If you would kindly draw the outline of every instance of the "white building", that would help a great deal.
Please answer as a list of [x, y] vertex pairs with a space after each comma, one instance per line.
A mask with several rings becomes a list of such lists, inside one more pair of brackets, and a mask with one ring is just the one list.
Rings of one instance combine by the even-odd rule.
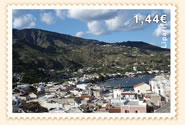
[[76, 87], [80, 89], [85, 90], [87, 89], [87, 84], [78, 84]]
[[150, 85], [149, 85], [145, 83], [140, 83], [136, 85], [134, 85], [134, 91], [139, 94], [144, 93], [146, 93], [150, 91]]
[[82, 92], [75, 90], [70, 90], [70, 92], [76, 96], [81, 96]]
[[147, 107], [146, 103], [143, 103], [143, 101], [135, 100], [128, 100], [124, 101], [121, 107], [121, 112], [124, 113], [146, 113], [147, 111]]
[[162, 76], [157, 76], [150, 81], [149, 83], [151, 86], [151, 88], [152, 92], [160, 95], [166, 98], [169, 98], [170, 96], [170, 82], [169, 78], [164, 76], [165, 75], [160, 75]]
[[117, 107], [121, 106], [121, 105], [123, 102], [124, 101], [117, 98], [112, 98], [111, 101], [111, 105]]
[[40, 105], [47, 108], [48, 110], [53, 109], [57, 109], [57, 110], [65, 108], [64, 107], [64, 105], [63, 104], [55, 103], [49, 103], [45, 100], [39, 100]]
[[121, 96], [122, 90], [120, 89], [113, 89], [113, 98], [121, 98]]
[[77, 84], [76, 83], [75, 81], [68, 81], [68, 84], [73, 85]]
[[33, 93], [31, 93], [28, 95], [30, 99], [36, 99], [37, 97], [37, 95]]
[[133, 92], [124, 92], [122, 93], [121, 94], [121, 99], [124, 100], [135, 100], [139, 97], [137, 97], [137, 93]]

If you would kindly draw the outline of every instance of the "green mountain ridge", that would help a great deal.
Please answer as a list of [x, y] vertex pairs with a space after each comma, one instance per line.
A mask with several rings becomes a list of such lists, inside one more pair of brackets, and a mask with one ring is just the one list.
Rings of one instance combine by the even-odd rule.
[[[127, 71], [132, 71], [132, 67], [137, 64], [140, 71], [141, 70], [157, 69], [160, 70], [169, 70], [168, 65], [170, 65], [170, 50], [161, 48], [147, 43], [134, 41], [132, 42], [108, 43], [96, 40], [89, 39], [85, 39], [68, 35], [37, 29], [25, 29], [21, 30], [13, 29], [13, 73], [20, 73], [24, 76], [32, 76], [36, 78], [38, 77], [37, 81], [41, 80], [46, 77], [50, 78], [52, 75], [52, 73], [46, 71], [50, 71], [52, 68], [54, 71], [61, 71], [57, 74], [56, 72], [53, 75], [57, 77], [67, 76], [70, 77], [73, 73], [78, 71], [79, 69], [83, 69], [88, 67], [95, 68], [90, 73], [94, 72], [101, 73], [112, 73], [119, 72], [123, 73]], [[41, 71], [38, 69], [44, 69], [45, 71]]]

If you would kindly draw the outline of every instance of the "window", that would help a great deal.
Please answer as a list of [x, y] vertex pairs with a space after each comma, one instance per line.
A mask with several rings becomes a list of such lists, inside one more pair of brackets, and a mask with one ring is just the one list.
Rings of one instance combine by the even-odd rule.
[[125, 110], [125, 113], [129, 113], [129, 111], [127, 110]]
[[136, 113], [138, 113], [137, 109], [135, 112]]

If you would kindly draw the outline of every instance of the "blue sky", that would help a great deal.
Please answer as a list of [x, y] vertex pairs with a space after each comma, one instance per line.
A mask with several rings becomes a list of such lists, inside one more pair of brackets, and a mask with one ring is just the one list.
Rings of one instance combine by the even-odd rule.
[[[142, 41], [147, 42], [151, 44], [159, 46], [163, 46], [162, 41], [162, 33], [165, 31], [167, 38], [167, 47], [170, 48], [170, 10], [159, 10], [155, 9], [151, 10], [123, 10], [125, 9], [119, 10], [114, 9], [98, 10], [86, 10], [82, 9], [74, 10], [76, 9], [64, 10], [59, 10], [49, 9], [51, 10], [28, 9], [24, 10], [20, 9], [13, 9], [13, 17], [12, 22], [13, 28], [19, 29], [30, 28], [34, 28], [46, 30], [61, 33], [68, 34], [79, 37], [98, 40], [108, 42], [136, 41]], [[153, 18], [156, 14], [160, 16], [164, 14], [168, 16], [165, 24], [159, 21], [159, 23], [151, 23], [149, 24], [145, 22], [142, 26], [140, 23], [136, 24], [134, 16], [138, 14], [139, 21], [147, 19], [146, 18], [148, 14]], [[165, 26], [165, 29], [161, 29]]]

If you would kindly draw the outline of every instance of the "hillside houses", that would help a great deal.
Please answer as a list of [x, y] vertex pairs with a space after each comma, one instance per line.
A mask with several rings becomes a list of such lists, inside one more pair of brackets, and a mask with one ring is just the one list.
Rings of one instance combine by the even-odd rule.
[[[80, 82], [76, 81], [75, 84], [70, 84], [70, 82], [66, 82], [62, 84], [60, 84], [53, 82], [45, 83], [25, 84], [16, 86], [13, 91], [13, 107], [15, 112], [28, 112], [27, 106], [31, 107], [31, 105], [38, 106], [36, 107], [42, 108], [38, 111], [45, 111], [55, 113], [73, 113], [71, 112], [78, 113], [84, 113], [88, 112], [95, 113], [141, 113], [154, 112], [158, 109], [163, 107], [169, 102], [170, 96], [170, 88], [169, 90], [170, 84], [169, 77], [165, 75], [157, 76], [149, 81], [149, 84], [142, 82], [137, 84], [133, 84], [133, 89], [128, 90], [121, 87], [120, 85], [115, 87], [105, 86], [103, 84], [85, 83]], [[29, 112], [36, 111], [34, 110], [29, 110]], [[24, 109], [22, 108], [24, 104]]]

